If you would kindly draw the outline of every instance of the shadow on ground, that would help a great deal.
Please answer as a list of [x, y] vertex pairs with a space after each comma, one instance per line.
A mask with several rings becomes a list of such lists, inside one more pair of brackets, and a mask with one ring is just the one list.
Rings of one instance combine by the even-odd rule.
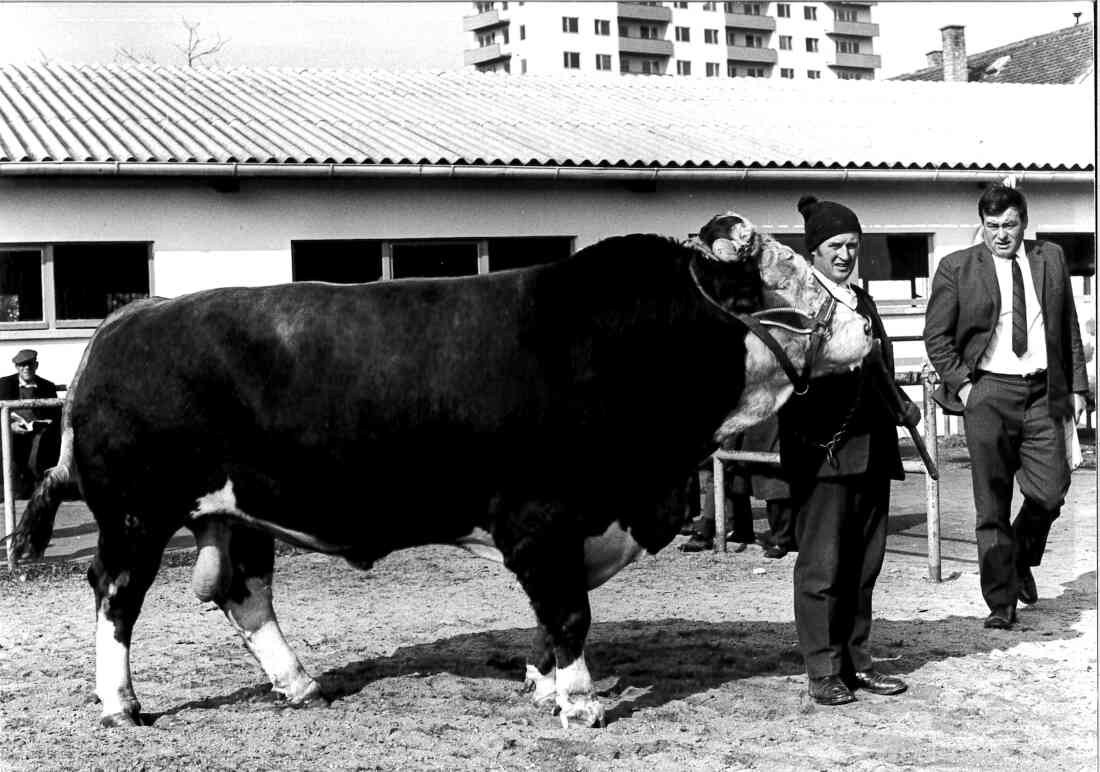
[[[585, 654], [595, 679], [616, 676], [617, 682], [605, 698], [608, 723], [630, 716], [639, 709], [656, 707], [722, 686], [732, 681], [762, 675], [799, 676], [804, 673], [793, 623], [738, 621], [716, 623], [685, 619], [666, 619], [593, 624]], [[1020, 643], [1075, 639], [1082, 634], [1073, 627], [1081, 622], [1084, 612], [1097, 609], [1096, 576], [1095, 570], [1063, 585], [1063, 592], [1056, 598], [1043, 598], [1038, 606], [1022, 611], [1017, 628], [1011, 631], [984, 630], [981, 618], [952, 616], [944, 619], [875, 620], [872, 646], [875, 656], [890, 662], [883, 668], [902, 675], [916, 671], [928, 663], [1004, 649]], [[528, 650], [534, 629], [512, 629], [454, 636], [426, 644], [399, 648], [392, 656], [356, 661], [323, 673], [318, 680], [326, 696], [336, 701], [354, 694], [376, 680], [415, 674], [421, 677], [442, 673], [471, 678], [490, 678], [523, 681], [525, 660], [522, 654]], [[193, 708], [198, 709], [271, 700], [268, 684], [258, 684], [221, 696], [185, 703], [163, 713], [144, 716], [146, 723]]]

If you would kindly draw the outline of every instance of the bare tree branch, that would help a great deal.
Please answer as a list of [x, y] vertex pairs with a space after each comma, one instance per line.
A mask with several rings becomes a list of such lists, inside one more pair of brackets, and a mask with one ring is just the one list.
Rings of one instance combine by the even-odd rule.
[[199, 32], [200, 23], [182, 19], [181, 22], [188, 32], [188, 39], [185, 47], [176, 44], [176, 48], [184, 54], [188, 67], [194, 67], [201, 59], [218, 53], [229, 41], [218, 34], [213, 42], [203, 38]]

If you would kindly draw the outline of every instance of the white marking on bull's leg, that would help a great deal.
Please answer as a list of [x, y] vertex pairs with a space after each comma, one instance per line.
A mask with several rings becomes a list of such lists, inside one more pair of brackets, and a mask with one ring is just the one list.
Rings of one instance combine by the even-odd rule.
[[556, 702], [561, 712], [560, 717], [563, 728], [567, 728], [573, 723], [586, 727], [602, 726], [604, 722], [604, 708], [595, 697], [593, 683], [582, 652], [575, 661], [564, 667], [558, 667], [556, 675]]
[[603, 584], [636, 559], [644, 549], [616, 520], [599, 536], [586, 538], [584, 542], [584, 556], [588, 589], [593, 589]]
[[532, 702], [536, 705], [541, 705], [556, 699], [557, 692], [556, 687], [556, 667], [546, 674], [542, 674], [535, 665], [526, 664], [525, 688], [532, 690]]
[[101, 703], [103, 724], [111, 726], [135, 724], [141, 707], [133, 691], [130, 667], [130, 648], [116, 638], [116, 624], [107, 617], [106, 610], [109, 600], [117, 591], [117, 587], [113, 582], [108, 593], [108, 597], [104, 598], [98, 611], [95, 637], [96, 645], [96, 694]]
[[496, 546], [491, 534], [478, 526], [473, 531], [457, 540], [458, 545], [479, 557], [503, 564], [503, 555]]
[[240, 602], [228, 600], [221, 605], [227, 617], [241, 635], [248, 649], [259, 663], [270, 680], [274, 691], [283, 695], [291, 704], [303, 704], [321, 696], [318, 684], [303, 668], [283, 636], [273, 610], [270, 578], [250, 577], [245, 582], [248, 593]]

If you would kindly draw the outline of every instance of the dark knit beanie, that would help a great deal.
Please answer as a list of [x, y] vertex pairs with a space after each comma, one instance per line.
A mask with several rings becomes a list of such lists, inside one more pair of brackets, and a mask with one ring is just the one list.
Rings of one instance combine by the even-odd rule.
[[829, 201], [819, 201], [815, 196], [805, 195], [799, 199], [797, 206], [805, 221], [805, 242], [808, 254], [827, 239], [841, 233], [862, 233], [860, 222], [854, 212], [842, 204]]

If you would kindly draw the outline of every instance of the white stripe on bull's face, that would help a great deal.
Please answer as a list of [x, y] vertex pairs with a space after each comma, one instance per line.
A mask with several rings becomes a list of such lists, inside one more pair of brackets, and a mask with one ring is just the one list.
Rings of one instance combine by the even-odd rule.
[[[746, 336], [745, 383], [738, 404], [715, 433], [715, 441], [722, 442], [730, 436], [774, 415], [793, 393], [793, 387], [771, 350], [752, 333]], [[762, 236], [760, 267], [767, 307], [789, 306], [813, 317], [830, 296], [813, 277], [810, 264], [792, 249], [767, 236]], [[837, 304], [828, 328], [828, 337], [814, 359], [811, 373], [812, 377], [854, 369], [871, 350], [870, 322], [847, 306]], [[779, 327], [770, 327], [769, 331], [785, 352], [796, 370], [802, 371], [811, 339], [810, 335], [792, 332]]]

